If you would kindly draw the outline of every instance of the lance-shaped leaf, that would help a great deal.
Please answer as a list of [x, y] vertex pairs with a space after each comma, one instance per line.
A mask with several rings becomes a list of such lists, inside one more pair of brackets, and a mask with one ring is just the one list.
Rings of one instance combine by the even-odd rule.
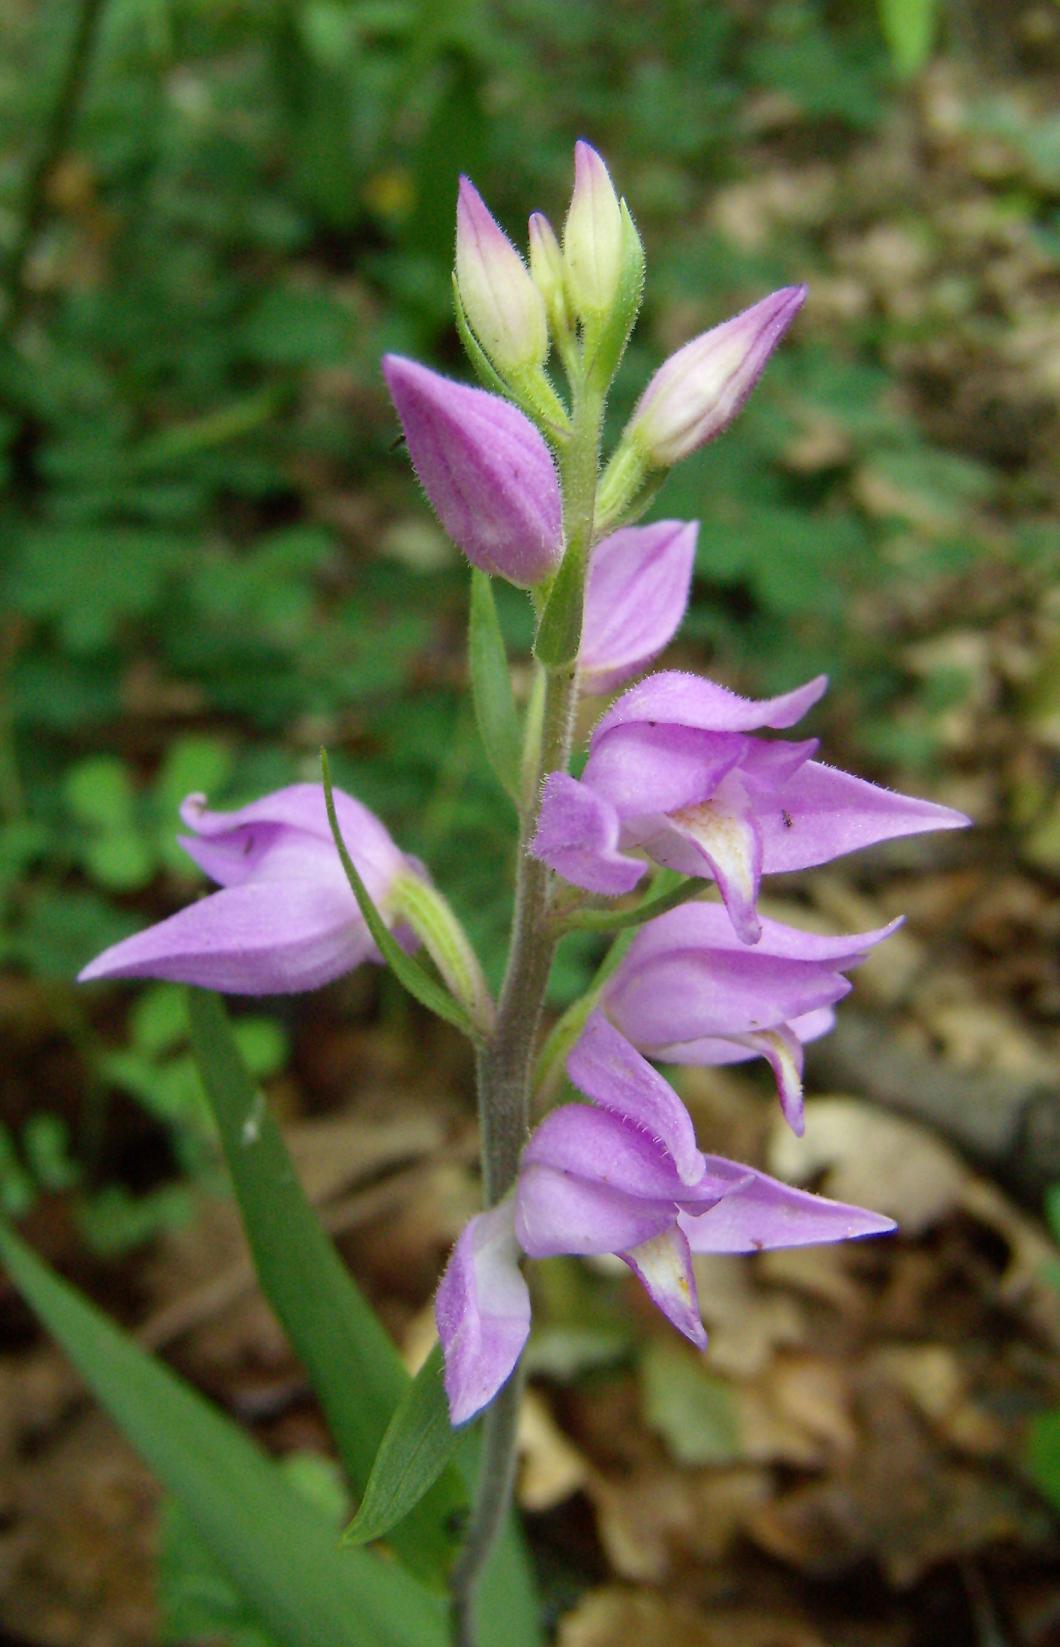
[[74, 1362], [92, 1390], [162, 1482], [187, 1511], [218, 1564], [256, 1612], [264, 1629], [290, 1647], [364, 1647], [445, 1647], [443, 1606], [410, 1576], [361, 1550], [338, 1551], [329, 1528], [250, 1439], [173, 1373], [144, 1352], [36, 1257], [5, 1223], [0, 1220], [0, 1259], [25, 1297]]
[[407, 990], [423, 1005], [474, 1039], [475, 1033], [467, 1012], [415, 959], [404, 951], [388, 929], [345, 845], [335, 810], [329, 762], [326, 751], [321, 750], [321, 765], [328, 818], [340, 860], [365, 922], [384, 959]]
[[498, 618], [491, 579], [484, 572], [472, 570], [469, 631], [469, 667], [474, 708], [479, 731], [490, 765], [503, 788], [518, 804], [521, 758], [521, 742], [518, 716], [514, 700], [505, 645]]
[[436, 1344], [403, 1396], [386, 1430], [355, 1518], [344, 1535], [344, 1543], [363, 1544], [385, 1536], [409, 1515], [445, 1470], [453, 1454], [457, 1436], [451, 1425], [442, 1377], [442, 1346]]
[[550, 589], [538, 628], [534, 646], [535, 657], [547, 668], [555, 670], [574, 665], [581, 643], [584, 609], [584, 591], [586, 568], [586, 553], [573, 544], [568, 550]]
[[[220, 997], [192, 990], [189, 1000], [193, 1050], [219, 1132], [260, 1284], [305, 1368], [322, 1406], [341, 1459], [355, 1490], [363, 1493], [387, 1427], [407, 1388], [407, 1376], [392, 1342], [341, 1261], [304, 1194], [279, 1128], [242, 1062]], [[416, 1574], [432, 1582], [443, 1581], [455, 1549], [448, 1528], [452, 1511], [463, 1502], [462, 1485], [452, 1471], [394, 1537], [395, 1551]]]

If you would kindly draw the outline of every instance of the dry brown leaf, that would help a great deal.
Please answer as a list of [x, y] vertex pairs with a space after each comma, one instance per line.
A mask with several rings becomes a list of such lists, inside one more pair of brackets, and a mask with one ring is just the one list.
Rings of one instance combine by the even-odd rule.
[[541, 1512], [554, 1508], [585, 1486], [590, 1474], [589, 1463], [556, 1425], [544, 1400], [531, 1389], [526, 1394], [519, 1414], [518, 1445], [521, 1462], [518, 1493], [519, 1502], [528, 1511]]
[[805, 1343], [808, 1330], [805, 1315], [795, 1298], [758, 1286], [750, 1266], [728, 1256], [697, 1255], [693, 1260], [702, 1315], [710, 1335], [709, 1364], [713, 1372], [740, 1378], [753, 1377], [769, 1362], [778, 1347]]
[[742, 1465], [691, 1471], [651, 1465], [615, 1480], [594, 1472], [585, 1489], [595, 1509], [599, 1537], [615, 1573], [635, 1583], [662, 1582], [679, 1566], [724, 1560], [753, 1512], [769, 1502], [773, 1491], [770, 1473], [761, 1467]]
[[908, 1587], [933, 1565], [1007, 1542], [1037, 1545], [1048, 1535], [1048, 1519], [1023, 1491], [999, 1472], [953, 1462], [938, 1445], [932, 1445], [925, 1429], [895, 1385], [878, 1374], [863, 1380], [855, 1413], [862, 1435], [861, 1444], [838, 1471], [825, 1479], [798, 1488], [752, 1512], [747, 1524], [750, 1535], [773, 1556], [817, 1578], [838, 1577], [867, 1560], [876, 1561], [896, 1588]]
[[835, 1199], [871, 1206], [896, 1218], [903, 1232], [913, 1236], [937, 1224], [956, 1204], [970, 1175], [965, 1163], [925, 1128], [854, 1099], [838, 1097], [811, 1100], [807, 1107], [807, 1134], [799, 1140], [778, 1118], [768, 1141], [768, 1170], [793, 1183], [822, 1182], [824, 1192]]
[[858, 1434], [851, 1415], [849, 1367], [844, 1363], [812, 1356], [788, 1354], [777, 1357], [767, 1376], [771, 1398], [776, 1408], [822, 1444], [829, 1461], [851, 1455], [858, 1442]]
[[939, 1344], [884, 1344], [871, 1357], [872, 1367], [893, 1380], [943, 1439], [962, 1451], [978, 1455], [992, 1455], [1003, 1451], [1006, 1435], [1001, 1425], [970, 1399], [966, 1372], [954, 1350]]
[[826, 1647], [825, 1639], [792, 1608], [790, 1614], [751, 1608], [712, 1607], [708, 1616], [685, 1604], [641, 1590], [611, 1586], [587, 1593], [561, 1623], [556, 1647]]
[[0, 1607], [5, 1628], [41, 1647], [137, 1647], [156, 1639], [154, 1597], [154, 1526], [158, 1489], [145, 1468], [103, 1415], [91, 1411], [20, 1472], [13, 1481], [14, 1524], [0, 1549], [0, 1576], [6, 1576]]

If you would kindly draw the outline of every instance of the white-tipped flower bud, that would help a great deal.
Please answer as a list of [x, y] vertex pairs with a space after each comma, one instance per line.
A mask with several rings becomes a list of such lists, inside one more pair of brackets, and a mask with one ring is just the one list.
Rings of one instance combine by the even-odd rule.
[[575, 183], [562, 237], [567, 291], [572, 306], [581, 321], [599, 323], [609, 316], [619, 292], [626, 257], [626, 243], [620, 203], [603, 160], [590, 145], [580, 140], [575, 147]]
[[775, 349], [806, 297], [805, 286], [783, 288], [735, 317], [696, 338], [675, 353], [657, 371], [640, 398], [623, 438], [623, 446], [630, 446], [649, 468], [668, 468], [721, 433], [741, 409]]
[[518, 252], [495, 221], [478, 192], [466, 177], [461, 177], [457, 210], [456, 279], [463, 311], [473, 334], [497, 370], [506, 376], [541, 367], [548, 354], [548, 331], [544, 299]]

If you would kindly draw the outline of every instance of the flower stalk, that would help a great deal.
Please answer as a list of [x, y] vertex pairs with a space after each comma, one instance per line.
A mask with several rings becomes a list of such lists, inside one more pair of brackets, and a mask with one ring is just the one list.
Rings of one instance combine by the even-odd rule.
[[[550, 969], [559, 934], [550, 915], [555, 876], [543, 861], [530, 855], [528, 846], [537, 829], [544, 780], [549, 773], [568, 770], [577, 697], [577, 637], [571, 657], [551, 668], [536, 664], [541, 711], [536, 761], [527, 765], [533, 777], [521, 819], [514, 913], [506, 970], [493, 1031], [478, 1058], [477, 1085], [484, 1195], [487, 1208], [496, 1207], [512, 1189], [528, 1134], [536, 1052]], [[511, 1500], [522, 1376], [518, 1366], [484, 1416], [479, 1484], [464, 1545], [451, 1581], [454, 1647], [474, 1647], [474, 1596]], [[580, 637], [585, 575], [593, 535], [603, 409], [602, 395], [575, 384], [571, 437], [560, 462], [566, 544], [563, 566], [571, 562], [579, 575], [566, 588]]]

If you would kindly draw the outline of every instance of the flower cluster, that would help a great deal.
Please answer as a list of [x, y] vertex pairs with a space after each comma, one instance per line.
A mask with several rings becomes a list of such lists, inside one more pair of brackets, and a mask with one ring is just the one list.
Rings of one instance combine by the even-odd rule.
[[565, 1105], [549, 1113], [527, 1143], [514, 1195], [471, 1220], [458, 1242], [437, 1294], [436, 1317], [446, 1356], [446, 1382], [454, 1424], [467, 1420], [492, 1398], [513, 1370], [530, 1328], [530, 1295], [519, 1269], [519, 1257], [616, 1254], [629, 1266], [663, 1314], [699, 1348], [707, 1344], [697, 1300], [692, 1254], [747, 1253], [886, 1233], [895, 1227], [891, 1218], [788, 1187], [753, 1168], [698, 1151], [689, 1115], [671, 1087], [601, 1015], [591, 1019], [567, 1066], [572, 1081], [594, 1103]]
[[[802, 1131], [802, 1045], [827, 1030], [849, 983], [844, 975], [894, 928], [826, 938], [762, 916], [757, 908], [763, 875], [812, 867], [873, 843], [968, 822], [949, 808], [891, 792], [815, 760], [817, 740], [782, 738], [822, 697], [823, 676], [770, 700], [750, 700], [697, 675], [664, 670], [628, 688], [598, 720], [580, 779], [565, 770], [569, 744], [539, 764], [540, 788], [522, 799], [528, 865], [539, 878], [541, 927], [512, 941], [549, 946], [548, 903], [556, 876], [598, 903], [633, 893], [653, 864], [718, 893], [643, 920], [635, 939], [582, 1009], [566, 1073], [585, 1101], [554, 1108], [528, 1137], [497, 1202], [468, 1223], [438, 1288], [437, 1313], [452, 1420], [462, 1424], [489, 1403], [513, 1371], [530, 1328], [530, 1298], [520, 1261], [559, 1254], [618, 1255], [665, 1316], [696, 1345], [705, 1344], [692, 1263], [694, 1253], [738, 1253], [871, 1236], [894, 1228], [888, 1217], [787, 1187], [751, 1167], [702, 1153], [682, 1099], [650, 1062], [719, 1065], [761, 1056], [772, 1066], [785, 1119]], [[675, 634], [687, 605], [697, 546], [696, 525], [672, 520], [636, 526], [661, 471], [719, 435], [734, 418], [805, 299], [803, 287], [786, 287], [680, 348], [653, 376], [588, 500], [572, 491], [570, 451], [597, 452], [605, 396], [640, 306], [644, 255], [631, 217], [596, 152], [578, 143], [572, 198], [561, 238], [534, 213], [526, 263], [466, 178], [458, 199], [455, 283], [458, 327], [485, 388], [461, 385], [413, 361], [390, 355], [382, 365], [417, 477], [444, 527], [475, 569], [532, 591], [539, 615], [539, 678], [547, 691], [610, 695], [648, 667]], [[411, 965], [387, 939], [387, 927], [406, 952], [424, 944], [470, 1033], [492, 1052], [514, 1023], [503, 997], [497, 1014], [463, 930], [424, 870], [354, 798], [336, 792], [337, 823], [354, 871], [346, 878], [319, 785], [298, 784], [229, 814], [208, 810], [201, 795], [185, 801], [183, 846], [221, 890], [96, 958], [81, 978], [160, 977], [248, 995], [312, 989], [387, 950], [394, 965]], [[549, 717], [527, 714], [520, 789]], [[547, 373], [554, 350], [573, 388], [568, 406]], [[548, 967], [542, 967], [538, 1000], [525, 1006], [533, 1034]], [[549, 724], [570, 725], [573, 696]]]

